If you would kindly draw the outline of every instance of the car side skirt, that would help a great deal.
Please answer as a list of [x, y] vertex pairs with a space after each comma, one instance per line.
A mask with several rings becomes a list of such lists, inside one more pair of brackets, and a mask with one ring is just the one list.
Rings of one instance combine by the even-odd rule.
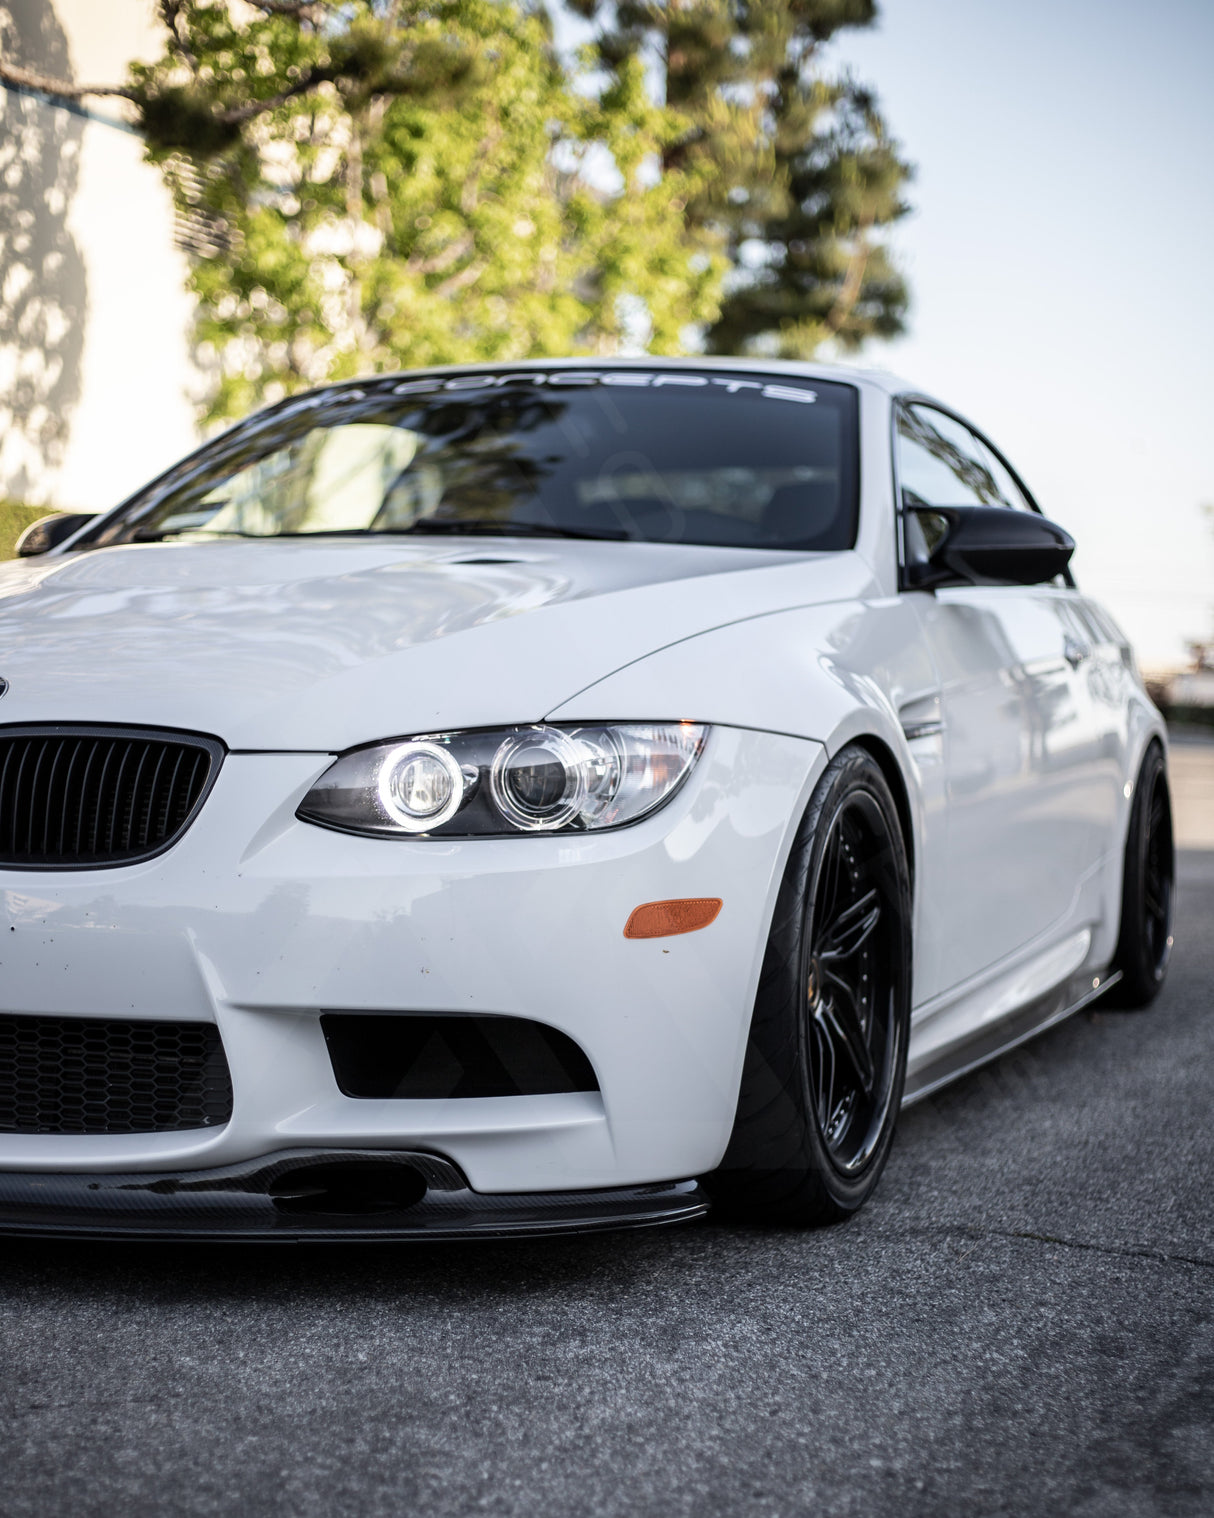
[[1102, 996], [1122, 979], [1121, 971], [1107, 970], [1094, 974], [1087, 968], [1067, 979], [1049, 992], [1036, 998], [1010, 1016], [989, 1027], [981, 1027], [908, 1076], [902, 1103], [904, 1108], [923, 1100], [942, 1088], [1030, 1040], [1074, 1014]]

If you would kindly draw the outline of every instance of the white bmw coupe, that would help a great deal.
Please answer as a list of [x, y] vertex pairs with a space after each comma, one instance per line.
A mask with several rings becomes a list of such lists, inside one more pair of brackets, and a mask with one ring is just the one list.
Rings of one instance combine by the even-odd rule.
[[12, 1233], [267, 1238], [492, 1235], [663, 1223], [704, 1213], [799, 1225], [845, 1218], [871, 1195], [887, 1158], [899, 1109], [1105, 993], [1145, 1005], [1162, 985], [1171, 946], [1173, 857], [1164, 729], [1116, 624], [1072, 582], [1068, 534], [1045, 519], [997, 446], [953, 411], [884, 376], [800, 364], [617, 362], [442, 369], [343, 384], [280, 402], [209, 443], [108, 515], [38, 522], [0, 573], [0, 1230]]

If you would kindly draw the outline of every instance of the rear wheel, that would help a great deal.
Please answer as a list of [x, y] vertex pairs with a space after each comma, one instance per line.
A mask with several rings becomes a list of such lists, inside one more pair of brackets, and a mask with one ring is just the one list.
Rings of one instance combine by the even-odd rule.
[[910, 1007], [911, 936], [909, 875], [897, 809], [880, 767], [866, 750], [853, 746], [840, 752], [825, 771], [799, 829], [784, 877], [768, 942], [750, 1032], [733, 1135], [719, 1170], [704, 1181], [720, 1211], [754, 1221], [819, 1224], [841, 1220], [857, 1210], [873, 1191], [888, 1155], [904, 1083]]
[[1120, 934], [1114, 964], [1121, 972], [1123, 980], [1110, 991], [1110, 1003], [1129, 1009], [1149, 1006], [1163, 986], [1171, 953], [1175, 866], [1171, 807], [1165, 760], [1160, 745], [1153, 743], [1145, 756], [1136, 782], [1124, 856]]

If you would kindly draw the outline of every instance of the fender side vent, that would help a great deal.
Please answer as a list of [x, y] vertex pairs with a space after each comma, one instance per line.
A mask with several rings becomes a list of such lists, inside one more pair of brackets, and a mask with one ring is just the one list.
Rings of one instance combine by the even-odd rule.
[[326, 1012], [320, 1019], [338, 1085], [345, 1096], [367, 1099], [436, 1099], [458, 1097], [490, 1097], [597, 1091], [600, 1087], [586, 1054], [568, 1035], [538, 1022], [514, 1017], [447, 1014]]

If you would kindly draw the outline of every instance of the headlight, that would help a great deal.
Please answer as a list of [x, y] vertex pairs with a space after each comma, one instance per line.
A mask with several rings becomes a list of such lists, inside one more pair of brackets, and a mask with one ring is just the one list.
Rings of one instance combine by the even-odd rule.
[[296, 812], [302, 820], [345, 831], [386, 837], [419, 836], [466, 837], [599, 830], [632, 824], [673, 798], [703, 748], [708, 729], [703, 725], [683, 722], [664, 724], [619, 724], [579, 727], [535, 726], [429, 735], [353, 751], [339, 758], [312, 788]]
[[407, 832], [421, 833], [442, 825], [456, 815], [462, 803], [464, 780], [459, 767], [449, 752], [432, 743], [416, 742], [402, 745], [387, 754], [377, 773], [376, 799], [385, 817]]

